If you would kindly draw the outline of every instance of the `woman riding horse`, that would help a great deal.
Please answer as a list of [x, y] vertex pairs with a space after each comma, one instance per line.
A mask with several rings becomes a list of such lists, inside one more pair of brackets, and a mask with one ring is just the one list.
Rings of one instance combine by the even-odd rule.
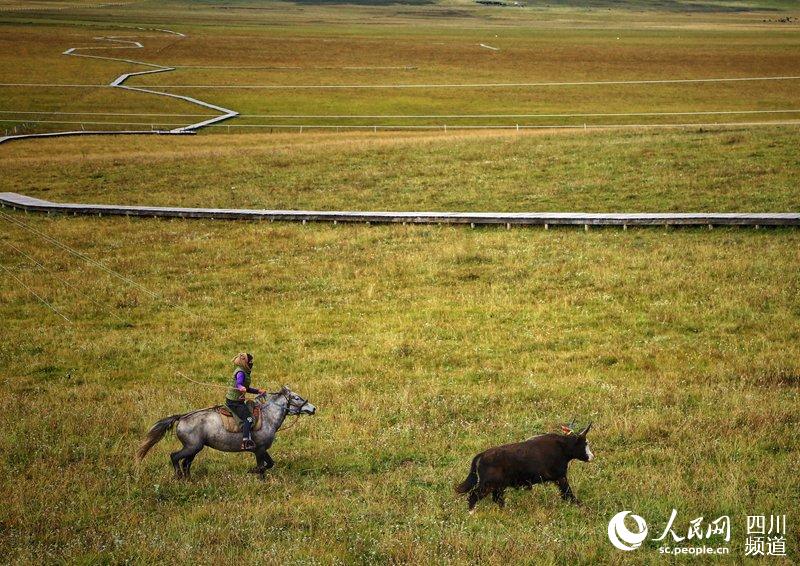
[[232, 361], [235, 367], [231, 386], [226, 395], [226, 407], [243, 421], [243, 436], [240, 450], [251, 450], [255, 448], [255, 444], [251, 437], [251, 429], [254, 423], [252, 413], [246, 402], [246, 393], [263, 395], [267, 391], [251, 387], [251, 374], [253, 363], [253, 356], [249, 353], [239, 353]]
[[[241, 439], [239, 434], [230, 432], [225, 426], [215, 406], [185, 413], [171, 415], [160, 420], [151, 427], [136, 453], [137, 461], [141, 461], [155, 444], [159, 442], [169, 430], [175, 429], [175, 435], [183, 445], [181, 449], [170, 454], [170, 460], [178, 478], [189, 478], [191, 465], [197, 455], [205, 446], [225, 452], [241, 452]], [[272, 467], [274, 463], [268, 452], [287, 416], [294, 415], [312, 415], [316, 413], [316, 407], [284, 385], [278, 392], [257, 397], [256, 401], [260, 409], [263, 425], [258, 431], [254, 431], [252, 439], [256, 445], [252, 452], [256, 459], [256, 466], [251, 472], [260, 474], [263, 479], [266, 471]]]

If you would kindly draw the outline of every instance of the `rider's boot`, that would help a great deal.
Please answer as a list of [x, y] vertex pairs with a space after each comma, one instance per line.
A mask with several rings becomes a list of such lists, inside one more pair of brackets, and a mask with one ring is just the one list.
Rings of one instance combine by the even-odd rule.
[[251, 429], [253, 420], [252, 417], [248, 417], [243, 423], [243, 437], [241, 445], [241, 450], [251, 450], [255, 448], [255, 443], [251, 437]]

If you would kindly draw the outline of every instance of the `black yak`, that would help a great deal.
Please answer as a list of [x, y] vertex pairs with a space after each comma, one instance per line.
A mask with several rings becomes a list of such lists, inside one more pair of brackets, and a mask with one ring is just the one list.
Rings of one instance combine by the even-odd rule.
[[570, 460], [577, 459], [587, 462], [592, 460], [594, 456], [589, 447], [586, 436], [591, 426], [591, 422], [584, 430], [577, 434], [566, 428], [567, 434], [544, 434], [519, 443], [514, 443], [488, 449], [473, 458], [470, 471], [465, 481], [454, 489], [460, 494], [468, 494], [468, 510], [472, 513], [477, 502], [491, 493], [494, 501], [502, 508], [505, 504], [504, 499], [504, 489], [511, 487], [530, 489], [533, 484], [548, 482], [555, 482], [559, 488], [563, 499], [567, 501], [578, 502], [570, 487], [567, 478], [567, 470]]

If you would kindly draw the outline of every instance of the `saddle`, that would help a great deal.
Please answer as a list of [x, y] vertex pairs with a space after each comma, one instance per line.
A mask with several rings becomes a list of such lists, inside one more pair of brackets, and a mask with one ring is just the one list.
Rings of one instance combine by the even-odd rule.
[[[242, 432], [242, 420], [224, 405], [220, 405], [213, 408], [220, 415], [224, 428], [229, 432], [235, 433]], [[261, 416], [261, 408], [252, 401], [248, 399], [247, 404], [251, 411], [254, 421], [251, 431], [255, 432], [261, 429], [263, 422]]]

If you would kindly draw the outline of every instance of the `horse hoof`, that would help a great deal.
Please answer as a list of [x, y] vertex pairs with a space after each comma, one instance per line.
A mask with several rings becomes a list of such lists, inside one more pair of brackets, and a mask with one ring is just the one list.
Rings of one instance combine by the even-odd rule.
[[259, 467], [255, 467], [248, 470], [248, 473], [255, 474], [263, 474], [265, 470]]

